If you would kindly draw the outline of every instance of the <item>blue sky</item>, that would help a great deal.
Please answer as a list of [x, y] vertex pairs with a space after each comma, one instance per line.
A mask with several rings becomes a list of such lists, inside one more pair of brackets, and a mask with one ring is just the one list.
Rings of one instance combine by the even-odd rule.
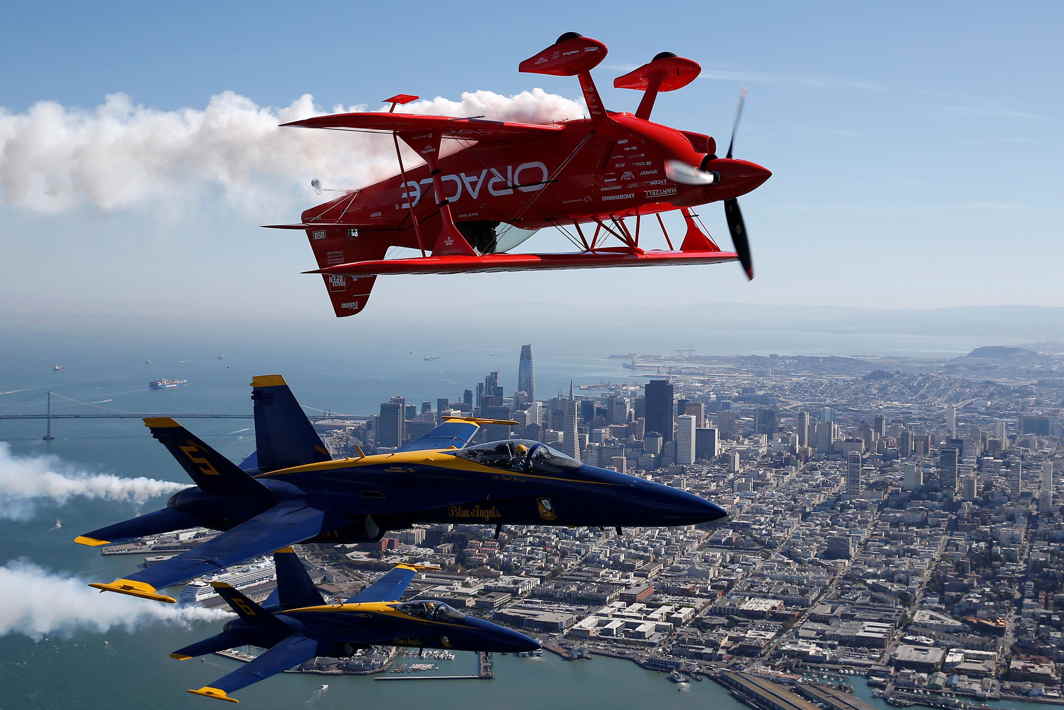
[[[293, 220], [313, 199], [297, 184], [272, 186], [279, 198], [237, 206], [209, 185], [194, 187], [195, 199], [162, 199], [103, 210], [91, 203], [47, 213], [18, 204], [0, 181], [0, 296], [16, 317], [56, 321], [196, 314], [206, 322], [252, 313], [329, 328], [414, 327], [442, 292], [494, 323], [514, 316], [546, 324], [563, 308], [570, 317], [600, 318], [604, 312], [628, 314], [626, 327], [639, 327], [637, 314], [688, 307], [696, 326], [719, 303], [931, 308], [1003, 304], [1060, 305], [1064, 300], [1058, 274], [1062, 258], [1061, 132], [1064, 5], [1052, 2], [896, 4], [874, 7], [859, 3], [610, 3], [581, 8], [572, 3], [445, 3], [367, 6], [354, 3], [225, 3], [194, 8], [136, 3], [14, 3], [5, 9], [0, 115], [18, 116], [43, 99], [70, 109], [95, 110], [109, 93], [124, 92], [136, 104], [160, 111], [200, 110], [217, 94], [231, 90], [262, 107], [284, 107], [309, 92], [319, 105], [370, 103], [398, 91], [457, 99], [463, 91], [483, 89], [509, 95], [536, 87], [574, 99], [580, 95], [573, 79], [518, 74], [515, 65], [570, 29], [601, 39], [611, 51], [594, 74], [609, 108], [633, 110], [639, 94], [611, 89], [611, 79], [665, 49], [701, 62], [704, 75], [691, 86], [658, 99], [655, 120], [727, 138], [737, 94], [743, 86], [751, 92], [736, 154], [772, 168], [774, 178], [743, 200], [759, 277], [748, 285], [737, 266], [380, 279], [365, 314], [335, 322], [317, 280], [297, 273], [313, 264], [302, 235], [257, 229], [258, 224]], [[701, 210], [715, 236], [728, 245], [719, 205]], [[538, 251], [563, 250], [563, 237], [543, 232], [527, 244]]]

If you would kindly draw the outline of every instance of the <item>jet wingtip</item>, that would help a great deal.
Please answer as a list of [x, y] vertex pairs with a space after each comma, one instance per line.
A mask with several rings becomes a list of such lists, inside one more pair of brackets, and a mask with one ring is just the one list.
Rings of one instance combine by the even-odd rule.
[[92, 537], [79, 535], [72, 540], [76, 543], [87, 546], [94, 547], [111, 544], [110, 541], [97, 539]]
[[119, 578], [110, 583], [90, 583], [89, 586], [98, 589], [102, 592], [107, 591], [169, 603], [176, 603], [176, 599], [167, 595], [159, 594], [153, 586], [144, 582]]
[[239, 703], [239, 700], [228, 695], [224, 690], [208, 686], [203, 686], [197, 689], [190, 689], [186, 691], [188, 693], [233, 703]]

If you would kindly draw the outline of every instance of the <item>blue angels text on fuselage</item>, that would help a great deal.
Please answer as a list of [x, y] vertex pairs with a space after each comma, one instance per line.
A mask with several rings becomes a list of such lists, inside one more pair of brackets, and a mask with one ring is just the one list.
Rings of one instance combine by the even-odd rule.
[[153, 435], [172, 453], [196, 485], [176, 493], [163, 509], [86, 533], [75, 540], [84, 545], [101, 545], [151, 534], [202, 526], [224, 532], [189, 551], [112, 582], [91, 585], [102, 590], [173, 602], [158, 589], [195, 577], [214, 574], [232, 564], [293, 543], [372, 541], [389, 531], [432, 522], [577, 526], [675, 526], [706, 522], [725, 517], [725, 511], [698, 496], [649, 481], [578, 462], [541, 443], [528, 440], [510, 440], [467, 446], [482, 423], [495, 421], [464, 417], [449, 418], [425, 436], [392, 453], [332, 460], [281, 376], [270, 375], [253, 378], [257, 452], [238, 467], [170, 418], [145, 419]]

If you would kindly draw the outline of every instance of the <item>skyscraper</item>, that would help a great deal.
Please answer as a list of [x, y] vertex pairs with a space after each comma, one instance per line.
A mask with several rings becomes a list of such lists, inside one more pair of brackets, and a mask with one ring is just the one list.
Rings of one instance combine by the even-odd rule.
[[899, 457], [904, 459], [912, 456], [914, 448], [914, 441], [912, 431], [907, 425], [901, 431], [898, 438], [898, 443]]
[[694, 463], [695, 457], [695, 441], [696, 417], [691, 415], [681, 415], [677, 418], [676, 425], [676, 464], [685, 465]]
[[923, 486], [923, 471], [920, 462], [908, 462], [903, 466], [904, 474], [903, 488], [910, 491], [915, 490]]
[[378, 446], [389, 447], [397, 447], [402, 443], [404, 434], [405, 400], [401, 397], [393, 397], [389, 402], [380, 404], [376, 441]]
[[948, 436], [955, 439], [957, 430], [956, 425], [956, 409], [952, 404], [946, 407], [945, 416], [945, 422]]
[[876, 414], [878, 415], [874, 415], [872, 428], [877, 438], [882, 438], [886, 436], [886, 420], [884, 415]]
[[700, 428], [696, 430], [696, 459], [710, 460], [716, 458], [720, 452], [719, 434], [717, 428]]
[[810, 436], [811, 418], [809, 412], [801, 411], [798, 416], [797, 426], [798, 444], [801, 447], [809, 446], [810, 441]]
[[1041, 484], [1039, 498], [1039, 513], [1050, 513], [1053, 509], [1053, 465], [1052, 461], [1044, 461], [1041, 470]]
[[860, 497], [863, 490], [862, 472], [863, 466], [863, 458], [861, 454], [857, 452], [850, 452], [848, 459], [848, 465], [846, 481], [846, 496], [851, 499], [855, 499]]
[[998, 420], [995, 424], [995, 430], [994, 428], [995, 435], [1001, 442], [1001, 447], [1003, 451], [1009, 449], [1008, 424], [1006, 420]]
[[673, 440], [674, 418], [674, 393], [672, 384], [667, 380], [652, 380], [645, 386], [646, 430], [660, 433], [664, 441], [669, 441]]
[[530, 401], [535, 401], [534, 386], [534, 371], [532, 353], [532, 347], [529, 343], [521, 347], [518, 375], [517, 391], [523, 391], [527, 394]]
[[940, 485], [944, 492], [951, 495], [955, 495], [957, 491], [958, 481], [959, 457], [959, 451], [955, 448], [942, 448], [939, 454], [939, 475]]
[[775, 409], [766, 408], [757, 410], [756, 421], [756, 433], [772, 436], [776, 432], [778, 416]]
[[578, 402], [574, 399], [563, 400], [562, 406], [563, 408], [563, 424], [562, 431], [564, 439], [563, 442], [563, 451], [577, 461], [581, 461], [581, 454], [578, 435], [578, 419], [579, 421]]

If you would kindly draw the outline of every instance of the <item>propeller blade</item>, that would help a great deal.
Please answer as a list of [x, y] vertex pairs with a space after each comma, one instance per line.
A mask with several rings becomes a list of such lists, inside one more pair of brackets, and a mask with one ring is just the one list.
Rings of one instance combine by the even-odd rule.
[[742, 89], [740, 95], [735, 118], [733, 123], [733, 127], [726, 156], [730, 160], [733, 156], [733, 150], [737, 129], [739, 125], [743, 110], [747, 93], [746, 89]]
[[752, 257], [745, 224], [737, 199], [733, 198], [724, 201], [725, 215], [731, 238], [740, 262], [749, 280], [753, 279], [753, 270]]

